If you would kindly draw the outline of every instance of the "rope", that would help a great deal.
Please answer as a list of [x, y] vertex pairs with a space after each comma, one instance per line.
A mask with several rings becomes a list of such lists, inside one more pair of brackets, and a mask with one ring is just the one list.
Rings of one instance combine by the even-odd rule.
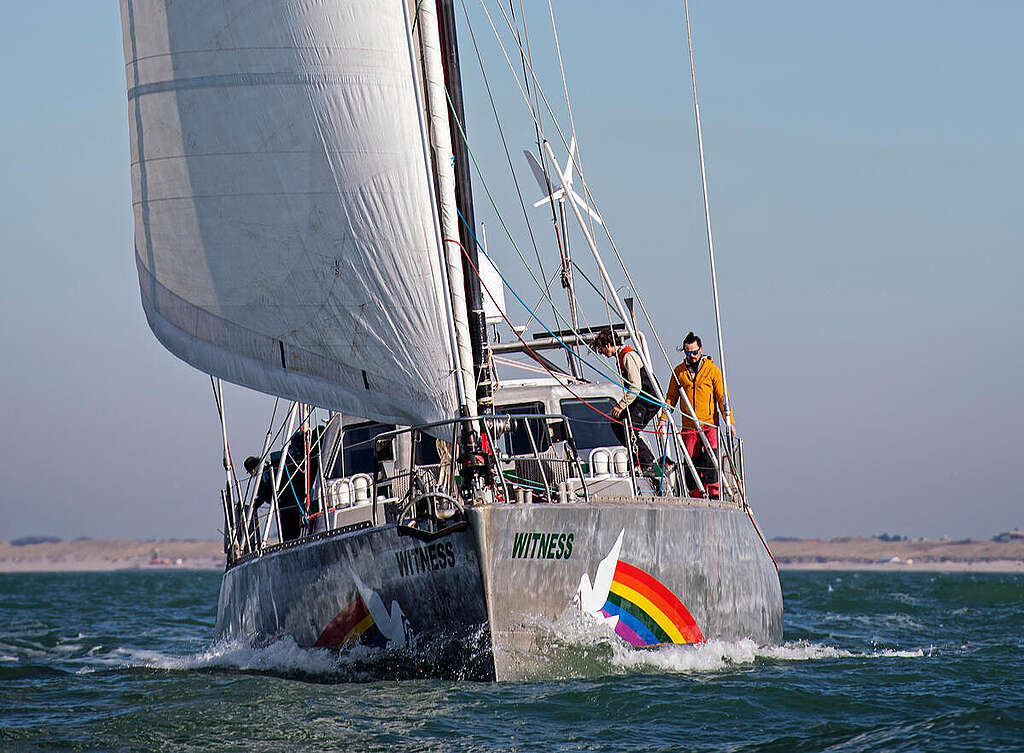
[[[615, 244], [606, 220], [602, 226], [616, 255], [618, 261], [624, 272], [631, 291], [640, 304], [641, 309], [654, 336], [659, 345], [660, 350], [669, 369], [674, 373], [675, 364], [670, 360], [662, 342], [626, 267], [624, 261]], [[540, 120], [537, 112], [523, 88], [523, 84], [520, 80], [512, 64], [505, 46], [490, 14], [483, 0], [480, 0], [482, 9], [486, 16], [498, 43], [535, 124], [539, 124]], [[535, 70], [529, 65], [530, 73], [533, 80], [534, 90], [542, 98], [547, 111], [551, 117], [555, 128], [565, 148], [569, 151], [569, 142], [558, 124], [553, 110], [537, 78]], [[599, 212], [599, 207], [586, 181], [579, 158], [570, 153], [570, 157], [579, 174], [584, 196], [591, 205]], [[501, 11], [508, 28], [512, 30], [521, 54], [525, 54], [521, 44], [514, 32], [511, 22], [499, 3], [498, 7]], [[607, 311], [607, 297], [605, 292], [601, 296]], [[463, 8], [468, 22], [468, 13], [465, 8], [465, 4], [463, 0]], [[697, 420], [696, 415], [690, 414], [689, 418]], [[514, 248], [516, 242], [510, 237]], [[466, 138], [464, 132], [462, 134], [465, 142]], [[478, 174], [480, 171], [478, 165], [477, 167]], [[602, 279], [602, 288], [605, 283]], [[486, 192], [486, 185], [484, 181], [484, 187]], [[679, 413], [683, 413], [681, 407]], [[610, 322], [610, 311], [608, 313]], [[494, 203], [492, 199], [492, 207]]]
[[[550, 104], [536, 76], [532, 63], [528, 64], [534, 83], [534, 91], [543, 99], [548, 112], [552, 118], [554, 126], [559, 135], [570, 154], [570, 159], [580, 175], [581, 184], [583, 188], [585, 196], [589, 197], [589, 201], [597, 208], [597, 203], [590, 191], [580, 165], [576, 156], [570, 148], [564, 134], [558, 124]], [[532, 271], [519, 250], [492, 196], [483, 177], [482, 172], [470, 147], [464, 129], [455, 117], [462, 138], [472, 159], [477, 172], [480, 177], [484, 188], [490, 202], [513, 246], [523, 262], [534, 281], [540, 288], [540, 285]], [[610, 230], [605, 222], [603, 227], [608, 238], [612, 246], [615, 250], [616, 256], [626, 276], [634, 295], [640, 303], [642, 309], [655, 338], [659, 345], [661, 351], [666, 363], [671, 370], [674, 378], [674, 365], [669, 359], [665, 350], [664, 346], [650, 317], [646, 310], [626, 267], [621, 255], [618, 251], [611, 236]], [[481, 5], [487, 17], [492, 29], [505, 57], [514, 78], [522, 94], [535, 123], [539, 126], [540, 122], [537, 113], [538, 108], [534, 108], [525, 92], [512, 64], [505, 47], [483, 0], [481, 0]], [[671, 414], [676, 408], [670, 408], [659, 401], [653, 401], [646, 397], [622, 385], [626, 389], [653, 404], [661, 407], [663, 411], [667, 411]], [[697, 416], [692, 406], [687, 405], [688, 409], [690, 410], [689, 417], [696, 425], [711, 425], [707, 422], [701, 421]], [[700, 432], [701, 440], [708, 452], [713, 453], [712, 449], [706, 438], [703, 436], [703, 432]], [[579, 358], [561, 339], [556, 337], [560, 345], [568, 352]], [[506, 14], [499, 4], [503, 16], [509, 28], [513, 30], [515, 36], [515, 31]], [[516, 41], [525, 64], [526, 63], [524, 52], [521, 43], [517, 36]], [[586, 364], [599, 373], [603, 372], [599, 369], [597, 369], [582, 359], [580, 357], [580, 361]], [[557, 308], [553, 308], [555, 312], [556, 318], [561, 318], [564, 323], [565, 319], [558, 313]], [[572, 323], [567, 323], [572, 331], [579, 335]], [[466, 10], [464, 0], [462, 4], [468, 23], [468, 13]], [[687, 463], [691, 470], [695, 472], [689, 460], [687, 455]], [[607, 309], [607, 296], [602, 296], [605, 303]], [[657, 431], [651, 432], [648, 430], [644, 430], [648, 433], [661, 434]], [[517, 295], [517, 299], [519, 299], [521, 304], [525, 306], [521, 298]], [[606, 281], [602, 278], [602, 288]], [[614, 379], [609, 379], [614, 383], [619, 383]], [[462, 219], [463, 224], [466, 225], [465, 218]], [[470, 235], [474, 234], [470, 227]], [[478, 246], [481, 244], [474, 238]], [[502, 277], [503, 281], [508, 285], [507, 281]], [[552, 375], [557, 383], [558, 379]], [[512, 290], [511, 285], [508, 289]], [[554, 335], [549, 329], [550, 334]], [[715, 466], [719, 465], [716, 461]], [[698, 485], [702, 487], [699, 481]], [[462, 252], [465, 253], [464, 247]], [[515, 290], [511, 291], [515, 294]], [[684, 412], [680, 409], [680, 413]], [[684, 403], [686, 401], [684, 396]]]
[[[510, 242], [520, 258], [534, 282], [540, 290], [544, 291], [546, 288], [536, 277], [515, 241], [515, 240], [494, 200], [471, 147], [462, 125], [458, 118], [454, 116], [454, 107], [451, 102], [450, 94], [446, 91], [446, 95], [449, 101], [450, 109], [453, 119], [457, 126], [461, 137], [473, 162], [475, 169], [490, 203]], [[669, 407], [659, 401], [657, 401], [646, 397], [630, 389], [603, 370], [594, 366], [588, 362], [571, 348], [566, 345], [561, 339], [555, 336], [559, 343], [570, 355], [586, 365], [600, 375], [611, 382], [620, 386], [653, 404], [658, 406], [664, 410]], [[540, 121], [535, 110], [529, 100], [529, 97], [523, 89], [523, 84], [520, 82], [506, 50], [485, 6], [484, 11], [487, 16], [493, 30], [510, 68], [530, 111], [535, 124], [540, 128]], [[528, 65], [534, 81], [534, 88], [544, 100], [546, 106], [550, 114], [554, 117], [551, 107], [538, 82], [532, 64], [526, 63], [526, 52], [523, 47], [516, 34], [516, 41], [523, 59], [524, 64]], [[557, 309], [550, 295], [546, 295], [547, 299], [552, 303], [553, 312], [563, 325], [579, 337], [582, 337], [577, 329], [570, 320], [566, 319]], [[509, 289], [516, 297], [528, 312], [540, 323], [544, 326], [539, 316], [523, 302], [521, 298], [502, 275], [503, 281]], [[581, 166], [574, 155], [570, 154], [573, 163], [580, 174], [582, 184], [591, 202], [596, 206], [596, 202], [590, 194], [583, 177]], [[479, 60], [479, 52], [475, 42], [475, 36], [472, 30], [472, 26], [469, 22], [468, 11], [463, 0], [462, 5], [464, 12], [470, 31]], [[473, 229], [469, 227], [465, 220], [460, 213], [460, 218], [464, 226], [467, 227], [477, 246], [482, 249], [482, 246], [476, 238]], [[602, 291], [599, 295], [604, 303], [609, 322], [610, 324], [610, 312], [608, 308], [607, 293]], [[667, 353], [662, 345], [661, 349], [666, 362], [674, 375], [674, 366], [668, 358]], [[647, 316], [648, 323], [657, 341], [661, 346], [661, 342], [649, 316]], [[564, 135], [558, 127], [557, 122], [554, 122], [555, 127], [562, 139], [568, 150], [568, 145], [565, 141]], [[639, 295], [635, 287], [630, 280], [631, 289], [638, 300]], [[501, 9], [509, 28], [513, 29], [506, 13]], [[624, 262], [619, 254], [616, 252], [618, 259], [625, 270]], [[688, 416], [699, 423], [707, 423], [705, 422], [700, 422], [695, 415]], [[553, 336], [555, 335], [547, 326], [543, 327]], [[641, 300], [641, 306], [646, 316], [646, 312]], [[546, 171], [546, 161], [541, 161], [544, 166]], [[608, 232], [607, 227], [605, 226], [606, 235]], [[484, 249], [484, 255], [489, 257]], [[605, 283], [602, 279], [602, 289]], [[627, 279], [629, 279], [628, 270], [627, 272]], [[590, 286], [594, 287], [592, 281]], [[515, 34], [514, 28], [512, 33]]]
[[[626, 275], [631, 290], [634, 296], [640, 303], [641, 308], [659, 346], [668, 367], [674, 371], [674, 365], [669, 358], [638, 292], [629, 274], [621, 255], [615, 245], [606, 220], [602, 226], [616, 254], [617, 259]], [[481, 0], [481, 6], [487, 18], [519, 89], [522, 94], [535, 125], [541, 123], [537, 111], [524, 90], [499, 34], [492, 18], [485, 5], [483, 0]], [[543, 99], [546, 109], [551, 117], [555, 128], [565, 148], [569, 150], [569, 142], [558, 124], [553, 110], [537, 78], [535, 71], [531, 64], [529, 68], [534, 85], [534, 91]], [[570, 157], [579, 174], [585, 198], [594, 206], [595, 211], [599, 211], [597, 203], [587, 184], [580, 159], [570, 153]], [[522, 45], [514, 31], [511, 22], [499, 3], [498, 7], [501, 11], [507, 26], [512, 30], [521, 54], [524, 55]], [[610, 320], [610, 314], [607, 310], [607, 300], [606, 293], [602, 293], [601, 297], [604, 302]], [[468, 21], [468, 14], [465, 10], [465, 5], [463, 0], [463, 7]], [[690, 418], [697, 418], [692, 414]]]
[[[572, 351], [564, 341], [554, 332], [530, 309], [487, 254], [460, 213], [460, 219], [478, 246], [479, 251], [489, 260], [504, 284], [517, 300], [532, 315], [551, 337], [557, 341], [559, 345], [596, 373], [604, 377], [613, 384], [633, 394], [651, 404], [662, 409], [668, 409], [667, 405], [640, 392], [631, 388], [619, 379], [609, 376], [607, 372], [595, 366], [581, 356]], [[623, 423], [596, 408], [570, 390], [567, 385], [562, 383], [554, 373], [545, 366], [545, 370], [572, 394], [597, 413], [617, 423]], [[513, 326], [507, 316], [502, 311], [502, 316], [512, 331], [529, 352], [535, 354], [535, 352]], [[470, 259], [466, 250], [458, 240], [445, 238], [444, 242], [451, 242], [458, 245], [474, 273], [479, 278], [479, 272]], [[661, 435], [665, 432], [657, 430], [640, 429], [645, 433]], [[493, 301], [494, 297], [481, 279], [481, 285]], [[714, 426], [714, 424], [696, 419], [699, 424]]]
[[225, 452], [225, 461], [230, 472], [236, 494], [241, 490], [231, 453], [227, 433], [222, 389], [222, 385], [218, 386], [218, 381], [212, 374], [210, 377], [215, 399], [215, 402], [222, 427], [224, 448]]
[[[690, 24], [688, 5], [688, 0], [684, 0], [684, 7], [691, 74], [697, 140], [706, 226], [706, 233], [709, 255], [714, 308], [724, 393], [728, 395], [726, 375], [726, 366], [720, 314], [718, 288], [709, 204], [701, 126], [695, 70], [694, 53]], [[726, 415], [726, 421], [730, 418]]]
[[[539, 271], [543, 278], [544, 272], [543, 265], [525, 201], [516, 173], [498, 113], [487, 74], [482, 61], [482, 57], [472, 27], [468, 26], [469, 32], [490, 104], [512, 177], [516, 192], [520, 202], [532, 245], [534, 249]], [[450, 107], [450, 115], [455, 118], [454, 107]], [[554, 311], [554, 302], [551, 298], [553, 313]], [[459, 127], [461, 133], [461, 123]]]
[[[577, 393], [553, 371], [544, 365], [542, 361], [537, 361], [543, 366], [545, 371], [563, 388], [591, 410], [612, 422], [624, 426], [629, 426], [626, 422], [619, 420], [604, 412]], [[482, 288], [493, 301], [494, 296], [484, 282], [463, 245], [455, 239], [445, 238], [445, 242], [453, 243], [459, 246], [467, 263], [480, 280]], [[528, 352], [535, 355], [536, 353], [518, 331], [514, 329], [506, 314], [501, 314], [510, 328]], [[640, 398], [657, 405], [664, 405], [659, 402], [651, 400], [641, 393], [633, 391], [626, 386], [622, 385], [626, 389], [634, 393]], [[522, 304], [522, 300], [502, 275], [502, 281]], [[661, 435], [664, 431], [644, 429], [637, 429], [637, 431], [650, 434]], [[557, 340], [564, 348], [568, 349], [564, 342], [548, 329], [549, 334]]]

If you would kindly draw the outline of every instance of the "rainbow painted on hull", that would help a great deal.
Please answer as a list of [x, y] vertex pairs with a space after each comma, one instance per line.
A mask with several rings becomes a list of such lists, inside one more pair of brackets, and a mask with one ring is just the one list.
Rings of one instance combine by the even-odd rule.
[[703, 643], [705, 639], [694, 618], [678, 598], [661, 582], [645, 571], [631, 564], [618, 560], [606, 602], [600, 611], [606, 617], [617, 617], [615, 632], [633, 646], [648, 646], [670, 643]]
[[335, 616], [323, 631], [313, 646], [318, 647], [345, 647], [357, 642], [377, 648], [384, 648], [387, 644], [387, 638], [381, 633], [361, 596], [357, 596]]

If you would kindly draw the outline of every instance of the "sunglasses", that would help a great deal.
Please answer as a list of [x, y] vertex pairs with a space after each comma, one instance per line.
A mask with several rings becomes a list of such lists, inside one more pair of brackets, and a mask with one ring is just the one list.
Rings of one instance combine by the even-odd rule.
[[688, 356], [695, 356], [699, 354], [700, 353], [700, 349], [699, 348], [696, 350], [688, 350], [684, 349], [684, 353]]

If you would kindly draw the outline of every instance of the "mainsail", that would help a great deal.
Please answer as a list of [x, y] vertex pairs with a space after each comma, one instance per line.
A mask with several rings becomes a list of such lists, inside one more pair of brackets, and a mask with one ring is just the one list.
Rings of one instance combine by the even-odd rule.
[[435, 211], [403, 0], [272, 0], [181, 2], [170, 0], [121, 0], [129, 105], [137, 263], [144, 309], [153, 332], [171, 352], [203, 371], [264, 392], [382, 421], [415, 425], [455, 414], [452, 357]]

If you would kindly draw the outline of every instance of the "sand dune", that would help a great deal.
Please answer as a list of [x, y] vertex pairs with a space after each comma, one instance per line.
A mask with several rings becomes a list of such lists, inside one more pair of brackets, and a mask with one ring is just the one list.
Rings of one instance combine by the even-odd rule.
[[1024, 572], [1024, 539], [1005, 542], [986, 540], [937, 541], [931, 540], [905, 541], [885, 541], [871, 537], [844, 537], [828, 540], [815, 539], [795, 540], [772, 540], [769, 545], [781, 569], [886, 569], [903, 570]]
[[[781, 569], [893, 570], [979, 571], [1024, 572], [1024, 540], [1005, 542], [966, 540], [958, 542], [944, 541], [910, 541], [888, 542], [873, 538], [851, 538], [834, 539], [772, 540], [769, 545]], [[125, 569], [221, 569], [225, 566], [221, 540], [181, 540], [157, 541], [89, 540], [17, 546], [0, 541], [0, 572], [83, 571], [101, 571]]]
[[0, 542], [0, 572], [61, 571], [104, 571], [126, 569], [223, 569], [225, 561], [221, 540], [139, 541], [113, 540], [88, 540], [71, 542], [45, 543], [17, 546], [7, 542]]

